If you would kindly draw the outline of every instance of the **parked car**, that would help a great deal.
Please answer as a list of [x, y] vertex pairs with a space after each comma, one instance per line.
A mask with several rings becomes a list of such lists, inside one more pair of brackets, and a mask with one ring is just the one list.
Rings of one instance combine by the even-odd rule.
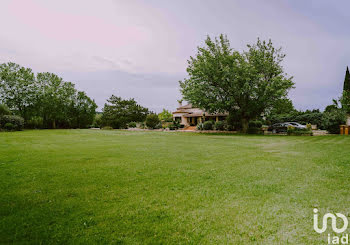
[[268, 131], [272, 131], [274, 133], [287, 132], [288, 124], [282, 123], [278, 123], [271, 125], [268, 129]]
[[295, 122], [286, 122], [286, 124], [288, 124], [294, 127], [295, 128], [302, 129], [306, 129], [307, 128], [306, 125], [303, 125], [299, 123]]
[[308, 128], [304, 125], [300, 124], [296, 122], [286, 122], [282, 123], [278, 123], [271, 125], [268, 129], [268, 131], [271, 131], [275, 133], [286, 132], [287, 132], [288, 126], [294, 126], [292, 127], [300, 129], [304, 129]]

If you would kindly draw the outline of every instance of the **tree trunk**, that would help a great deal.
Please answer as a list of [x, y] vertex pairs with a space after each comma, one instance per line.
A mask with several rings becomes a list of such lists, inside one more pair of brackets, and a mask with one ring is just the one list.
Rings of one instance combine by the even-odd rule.
[[249, 120], [245, 118], [243, 118], [241, 119], [242, 133], [247, 133], [248, 129], [248, 126]]
[[56, 129], [56, 123], [54, 119], [52, 122], [52, 128], [55, 129]]

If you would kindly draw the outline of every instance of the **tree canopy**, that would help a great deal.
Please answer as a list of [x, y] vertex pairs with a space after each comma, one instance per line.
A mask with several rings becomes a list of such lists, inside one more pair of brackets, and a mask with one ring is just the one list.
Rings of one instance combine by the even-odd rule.
[[25, 125], [36, 127], [39, 125], [31, 125], [35, 122], [41, 123], [39, 127], [52, 128], [85, 128], [92, 124], [97, 106], [93, 100], [88, 97], [85, 93], [76, 90], [73, 83], [63, 81], [63, 79], [52, 73], [39, 73], [35, 76], [31, 69], [22, 67], [14, 63], [0, 64], [0, 103], [6, 104], [11, 111], [25, 119]]
[[209, 37], [205, 40], [205, 47], [199, 47], [195, 57], [190, 57], [187, 70], [188, 74], [188, 78], [180, 82], [181, 91], [184, 99], [199, 107], [212, 112], [228, 112], [236, 115], [240, 118], [243, 131], [247, 131], [249, 121], [258, 117], [267, 110], [273, 108], [276, 102], [286, 98], [288, 92], [293, 86], [292, 77], [287, 77], [281, 64], [285, 56], [280, 49], [276, 49], [273, 45], [271, 41], [266, 42], [258, 39], [255, 45], [247, 45], [248, 50], [241, 52], [235, 51], [231, 49], [229, 41], [226, 36], [221, 35], [213, 40]]
[[162, 112], [158, 114], [158, 116], [161, 121], [170, 122], [173, 120], [173, 117], [171, 112], [165, 109], [164, 108]]
[[133, 99], [124, 100], [120, 97], [113, 95], [106, 101], [109, 102], [104, 105], [102, 118], [102, 126], [110, 126], [114, 128], [126, 128], [129, 122], [143, 122], [146, 118], [149, 113], [148, 109], [140, 105]]
[[28, 119], [31, 110], [34, 104], [37, 97], [37, 85], [35, 80], [35, 76], [31, 69], [22, 67], [15, 63], [9, 62], [10, 63], [0, 64], [0, 103], [6, 104], [10, 110], [16, 111], [17, 114], [26, 119]]

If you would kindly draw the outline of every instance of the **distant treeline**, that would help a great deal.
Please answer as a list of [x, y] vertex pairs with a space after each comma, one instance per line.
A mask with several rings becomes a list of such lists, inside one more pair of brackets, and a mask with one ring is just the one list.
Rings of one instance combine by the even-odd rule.
[[26, 128], [88, 128], [93, 122], [95, 117], [97, 105], [92, 99], [87, 96], [85, 92], [77, 91], [74, 84], [70, 82], [66, 82], [61, 78], [55, 74], [46, 72], [34, 74], [30, 68], [26, 68], [14, 63], [5, 63], [0, 65], [0, 103], [9, 108], [12, 114], [22, 117]]

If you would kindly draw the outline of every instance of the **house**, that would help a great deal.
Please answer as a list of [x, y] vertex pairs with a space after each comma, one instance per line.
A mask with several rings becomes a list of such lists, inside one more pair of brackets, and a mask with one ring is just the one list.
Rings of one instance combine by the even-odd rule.
[[173, 115], [173, 119], [181, 124], [185, 126], [195, 126], [199, 123], [210, 120], [215, 121], [220, 121], [225, 120], [228, 115], [228, 113], [216, 113], [212, 114], [205, 111], [199, 108], [194, 107], [193, 108], [191, 104], [184, 105], [183, 107], [182, 102], [179, 102], [179, 106], [176, 111], [172, 113]]

